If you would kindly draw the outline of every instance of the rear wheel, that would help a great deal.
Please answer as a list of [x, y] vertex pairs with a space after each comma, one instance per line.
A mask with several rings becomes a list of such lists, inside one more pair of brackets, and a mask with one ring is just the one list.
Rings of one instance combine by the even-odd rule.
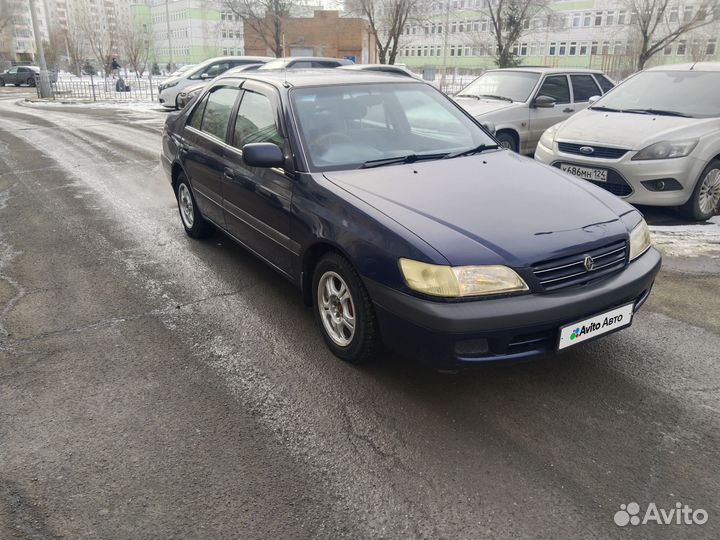
[[681, 206], [681, 213], [689, 219], [699, 221], [705, 221], [714, 215], [720, 208], [720, 160], [712, 160], [702, 172], [690, 198], [685, 205]]
[[506, 132], [500, 132], [495, 136], [499, 143], [501, 147], [511, 150], [518, 153], [518, 143], [515, 136], [511, 133], [504, 131]]
[[36, 86], [36, 83], [35, 78], [29, 78], [27, 81], [27, 85], [32, 87]]
[[193, 238], [201, 238], [207, 236], [212, 230], [212, 225], [205, 220], [200, 213], [198, 208], [189, 183], [183, 174], [178, 179], [177, 189], [176, 193], [177, 197], [179, 211], [182, 223], [187, 235]]
[[369, 296], [360, 278], [350, 263], [338, 253], [329, 253], [322, 258], [315, 268], [313, 279], [314, 312], [325, 342], [332, 352], [342, 360], [355, 364], [365, 363], [372, 359], [379, 345], [379, 335], [373, 306]]

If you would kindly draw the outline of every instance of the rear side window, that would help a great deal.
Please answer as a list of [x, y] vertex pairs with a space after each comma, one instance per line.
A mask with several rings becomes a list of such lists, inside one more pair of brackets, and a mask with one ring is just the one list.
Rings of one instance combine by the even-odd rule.
[[202, 121], [203, 113], [209, 97], [209, 94], [204, 97], [202, 102], [197, 105], [192, 113], [189, 125], [194, 128], [200, 130]]
[[599, 74], [595, 74], [596, 79], [603, 91], [603, 93], [605, 93], [612, 89], [614, 85], [611, 81], [604, 76]]
[[313, 62], [307, 61], [299, 61], [292, 63], [289, 67], [293, 69], [308, 69], [313, 67]]
[[236, 88], [223, 87], [209, 94], [205, 108], [200, 129], [204, 132], [212, 135], [224, 141], [226, 136], [228, 126], [232, 110], [240, 91]]
[[264, 95], [250, 91], [246, 91], [241, 102], [234, 128], [233, 145], [238, 148], [250, 143], [270, 142], [280, 145], [283, 140], [277, 128], [275, 110], [270, 100]]
[[570, 77], [572, 82], [574, 101], [577, 102], [583, 102], [588, 101], [591, 96], [600, 96], [602, 93], [591, 75], [571, 75]]
[[570, 103], [570, 93], [566, 75], [561, 75], [559, 76], [550, 76], [546, 78], [541, 87], [538, 96], [547, 96], [555, 99], [558, 104]]

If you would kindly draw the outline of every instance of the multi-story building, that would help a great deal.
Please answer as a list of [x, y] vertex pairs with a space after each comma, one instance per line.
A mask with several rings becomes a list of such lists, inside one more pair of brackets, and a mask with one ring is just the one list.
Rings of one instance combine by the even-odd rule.
[[[619, 77], [636, 70], [638, 39], [636, 28], [636, 15], [625, 0], [551, 0], [546, 8], [536, 10], [531, 18], [524, 23], [524, 32], [512, 51], [526, 65], [600, 68]], [[412, 67], [435, 66], [485, 68], [494, 66], [497, 49], [491, 22], [486, 6], [486, 0], [442, 0], [429, 2], [425, 10], [427, 14], [406, 26], [397, 61]], [[652, 58], [648, 65], [698, 60], [719, 60], [720, 18], [716, 17], [712, 23], [684, 35]], [[699, 0], [673, 0], [667, 14], [669, 25], [678, 24], [697, 16]]]

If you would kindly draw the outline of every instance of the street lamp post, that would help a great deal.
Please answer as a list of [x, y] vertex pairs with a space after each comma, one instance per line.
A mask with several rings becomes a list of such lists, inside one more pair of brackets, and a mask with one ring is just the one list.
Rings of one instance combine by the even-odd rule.
[[166, 27], [167, 32], [167, 36], [169, 56], [169, 60], [170, 72], [174, 71], [174, 62], [172, 46], [171, 32], [169, 12], [169, 0], [165, 0]]
[[38, 85], [39, 83], [40, 97], [43, 98], [50, 98], [52, 94], [47, 68], [42, 39], [39, 29], [39, 25], [37, 19], [35, 0], [29, 0], [30, 9], [34, 35], [39, 58], [40, 69]]

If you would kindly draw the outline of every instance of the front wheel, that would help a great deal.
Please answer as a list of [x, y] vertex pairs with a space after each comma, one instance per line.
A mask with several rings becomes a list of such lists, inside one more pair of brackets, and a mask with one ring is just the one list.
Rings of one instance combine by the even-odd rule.
[[515, 137], [511, 133], [505, 132], [499, 132], [495, 137], [498, 141], [501, 147], [511, 150], [514, 152], [518, 152], [518, 144]]
[[360, 278], [350, 263], [338, 253], [329, 253], [322, 258], [315, 268], [313, 279], [314, 313], [325, 342], [332, 352], [341, 359], [353, 364], [362, 364], [372, 359], [379, 345], [379, 336], [375, 314], [371, 300]]
[[5, 82], [3, 78], [2, 80], [0, 77], [0, 87], [4, 87], [5, 86]]
[[31, 87], [35, 87], [36, 86], [36, 82], [34, 78], [29, 78], [27, 81], [27, 85]]
[[720, 208], [720, 160], [712, 160], [702, 172], [690, 198], [687, 202], [681, 209], [682, 214], [689, 219], [699, 221], [705, 221], [712, 217]]
[[193, 238], [201, 238], [207, 236], [212, 230], [212, 226], [204, 219], [200, 213], [187, 178], [182, 175], [178, 179], [177, 189], [176, 193], [181, 221], [186, 233]]

